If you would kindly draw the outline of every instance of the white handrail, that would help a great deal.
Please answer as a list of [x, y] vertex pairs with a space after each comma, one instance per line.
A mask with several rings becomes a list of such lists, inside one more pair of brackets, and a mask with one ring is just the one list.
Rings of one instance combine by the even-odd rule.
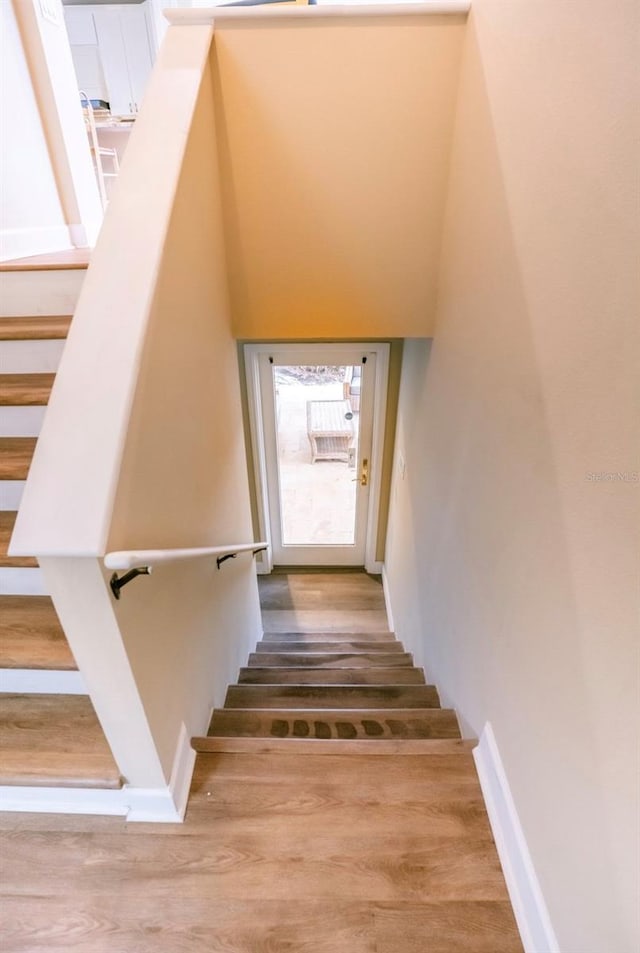
[[144, 567], [150, 569], [158, 565], [190, 559], [206, 557], [214, 557], [218, 558], [250, 551], [254, 553], [268, 548], [268, 542], [256, 542], [244, 544], [233, 544], [224, 546], [172, 549], [159, 549], [128, 551], [116, 551], [108, 553], [104, 556], [104, 564], [106, 568], [113, 570], [122, 570], [127, 571]]

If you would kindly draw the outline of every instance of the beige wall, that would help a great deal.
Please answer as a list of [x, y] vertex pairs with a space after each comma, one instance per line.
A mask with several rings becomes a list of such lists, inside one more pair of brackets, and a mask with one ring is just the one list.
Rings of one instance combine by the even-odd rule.
[[[633, 0], [573, 3], [559, 0], [475, 0], [466, 35], [453, 151], [435, 342], [406, 343], [386, 567], [395, 625], [439, 685], [445, 702], [456, 705], [468, 735], [478, 735], [490, 719], [560, 946], [567, 953], [633, 953], [638, 944], [638, 712], [637, 539], [640, 494], [638, 448], [638, 257], [637, 174], [639, 5]], [[628, 474], [628, 480], [594, 478], [603, 472]]]
[[214, 60], [227, 245], [235, 335], [243, 339], [364, 338], [428, 334], [432, 323], [450, 135], [464, 21], [462, 17], [423, 17], [245, 22], [216, 21]]

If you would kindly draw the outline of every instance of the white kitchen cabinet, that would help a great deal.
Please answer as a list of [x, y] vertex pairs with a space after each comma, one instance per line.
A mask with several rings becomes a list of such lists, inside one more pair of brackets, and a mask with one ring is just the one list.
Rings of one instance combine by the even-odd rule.
[[[153, 48], [147, 3], [127, 4], [82, 5], [65, 8], [65, 18], [78, 78], [78, 86], [83, 88], [82, 64], [94, 63], [97, 54], [108, 95], [99, 97], [108, 99], [112, 115], [121, 116], [134, 115], [138, 112], [153, 63]], [[86, 84], [96, 89], [96, 84], [86, 77]]]

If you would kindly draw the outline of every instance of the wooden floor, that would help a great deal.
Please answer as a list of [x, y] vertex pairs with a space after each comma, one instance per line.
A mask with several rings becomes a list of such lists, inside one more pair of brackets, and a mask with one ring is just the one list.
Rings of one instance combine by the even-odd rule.
[[[470, 752], [459, 743], [459, 751], [435, 748], [431, 754], [359, 756], [276, 753], [200, 753], [184, 825], [125, 824], [121, 819], [0, 815], [2, 953], [237, 953], [522, 953]], [[273, 619], [278, 632], [283, 620], [271, 612], [326, 613], [325, 604], [335, 605], [330, 631], [349, 631], [353, 613], [384, 613], [379, 582], [364, 576], [339, 583], [339, 576], [262, 583], [266, 628]]]

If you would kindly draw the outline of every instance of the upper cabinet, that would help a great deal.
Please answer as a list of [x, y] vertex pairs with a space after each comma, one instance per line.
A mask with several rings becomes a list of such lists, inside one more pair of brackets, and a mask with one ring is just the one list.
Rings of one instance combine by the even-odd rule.
[[90, 98], [103, 99], [109, 102], [112, 115], [119, 116], [135, 115], [140, 107], [145, 87], [151, 71], [154, 54], [147, 2], [139, 4], [118, 4], [66, 6], [65, 19], [79, 86]]

